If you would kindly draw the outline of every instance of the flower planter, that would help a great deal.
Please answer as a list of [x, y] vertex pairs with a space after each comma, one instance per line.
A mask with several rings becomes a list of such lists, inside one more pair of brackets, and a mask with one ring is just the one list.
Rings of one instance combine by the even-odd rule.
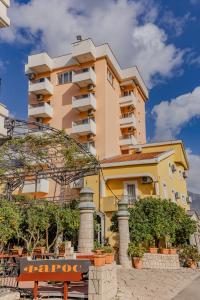
[[112, 253], [106, 253], [105, 262], [107, 264], [112, 264], [114, 261], [114, 254]]
[[149, 253], [156, 254], [158, 253], [158, 248], [152, 247], [149, 248]]
[[160, 253], [163, 254], [169, 254], [169, 249], [163, 248], [161, 250], [160, 248]]
[[34, 253], [38, 253], [39, 254], [44, 255], [45, 251], [45, 247], [37, 247], [34, 249]]
[[187, 263], [188, 267], [192, 269], [196, 269], [197, 267], [196, 261], [195, 263], [193, 260], [188, 260]]
[[177, 249], [172, 249], [174, 248], [170, 249], [169, 250], [169, 254], [174, 255], [177, 253]]
[[106, 261], [106, 255], [101, 255], [103, 254], [99, 255], [95, 254], [97, 255], [94, 255], [94, 266], [100, 267], [105, 265]]
[[143, 259], [136, 257], [132, 259], [133, 266], [137, 269], [142, 269], [142, 263], [143, 265], [142, 260]]
[[15, 249], [11, 249], [11, 251], [13, 255], [17, 255], [22, 256], [23, 250], [23, 248], [15, 248], [17, 249], [13, 248]]
[[102, 253], [102, 249], [96, 249], [95, 252], [97, 255], [101, 255]]

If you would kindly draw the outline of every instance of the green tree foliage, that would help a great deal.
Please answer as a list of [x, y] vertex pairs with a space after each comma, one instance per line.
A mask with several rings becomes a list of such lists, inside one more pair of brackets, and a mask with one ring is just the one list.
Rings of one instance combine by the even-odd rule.
[[0, 203], [0, 241], [1, 249], [11, 238], [15, 237], [16, 233], [16, 231], [19, 227], [20, 223], [20, 215], [19, 210], [15, 204], [16, 203], [11, 203], [5, 200], [1, 200]]
[[2, 247], [6, 245], [11, 239], [18, 240], [20, 245], [23, 245], [29, 253], [34, 250], [34, 248], [40, 245], [45, 246], [48, 251], [52, 250], [60, 233], [63, 233], [64, 240], [72, 240], [73, 245], [77, 246], [79, 224], [80, 220], [79, 211], [76, 204], [72, 204], [71, 206], [59, 205], [52, 202], [43, 201], [38, 203], [35, 201], [29, 199], [29, 204], [21, 204], [14, 202], [9, 202], [5, 200], [0, 200], [0, 239]]
[[[170, 243], [176, 246], [184, 244], [187, 242], [191, 234], [193, 234], [196, 230], [196, 222], [192, 220], [186, 213], [185, 210], [176, 204], [170, 201], [153, 198], [145, 198], [137, 201], [133, 208], [129, 208], [130, 218], [129, 217], [130, 240], [137, 244], [145, 242], [154, 240], [158, 245], [158, 241], [162, 239], [168, 240]], [[116, 215], [113, 215], [112, 222], [111, 231], [117, 231], [117, 220]]]

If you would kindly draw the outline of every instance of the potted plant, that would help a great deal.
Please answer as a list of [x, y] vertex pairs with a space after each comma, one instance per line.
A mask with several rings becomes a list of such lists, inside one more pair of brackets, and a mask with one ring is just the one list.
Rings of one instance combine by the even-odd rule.
[[137, 269], [141, 269], [142, 267], [142, 257], [143, 257], [145, 252], [145, 248], [143, 246], [139, 245], [135, 245], [134, 243], [130, 243], [128, 247], [128, 254], [132, 259], [133, 266]]
[[185, 247], [181, 249], [179, 255], [180, 253], [180, 258], [184, 260], [187, 267], [188, 266], [189, 268], [196, 269], [198, 261], [200, 260], [200, 255], [199, 255], [197, 247], [192, 245], [186, 245]]
[[97, 254], [102, 254], [103, 252], [104, 247], [100, 244], [101, 243], [96, 242], [95, 241], [94, 246], [93, 252]]
[[22, 256], [23, 251], [23, 247], [19, 246], [14, 246], [12, 250], [11, 248], [11, 252], [13, 255], [17, 255]]
[[160, 249], [159, 249], [161, 254], [169, 254], [169, 249], [168, 248], [164, 248], [160, 247]]
[[149, 248], [149, 253], [156, 254], [158, 253], [158, 249], [155, 244], [155, 240], [153, 239], [151, 239], [149, 243], [150, 247]]
[[94, 256], [94, 266], [101, 267], [99, 266], [104, 266], [106, 262], [106, 255], [101, 253], [102, 254], [99, 254], [95, 253]]
[[169, 249], [169, 254], [174, 255], [177, 253], [177, 249], [175, 247], [171, 246]]
[[114, 260], [114, 253], [112, 247], [108, 246], [104, 246], [103, 249], [103, 253], [107, 254], [106, 255], [105, 262], [107, 264], [112, 264]]
[[38, 240], [37, 247], [35, 247], [34, 252], [39, 254], [44, 255], [46, 247], [45, 249], [45, 240], [40, 240], [39, 242]]

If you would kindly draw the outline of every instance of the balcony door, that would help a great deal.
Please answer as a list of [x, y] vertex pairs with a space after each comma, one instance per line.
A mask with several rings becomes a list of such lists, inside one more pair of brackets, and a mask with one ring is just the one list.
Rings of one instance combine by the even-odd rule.
[[137, 197], [137, 182], [135, 181], [127, 181], [129, 182], [124, 182], [124, 193], [125, 199], [126, 197], [129, 202], [130, 203], [136, 202], [135, 201]]

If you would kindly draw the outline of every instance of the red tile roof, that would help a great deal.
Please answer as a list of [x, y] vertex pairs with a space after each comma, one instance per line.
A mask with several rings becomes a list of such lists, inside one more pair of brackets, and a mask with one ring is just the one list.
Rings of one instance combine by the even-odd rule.
[[102, 160], [101, 162], [102, 164], [111, 163], [122, 162], [138, 160], [144, 160], [157, 158], [162, 154], [166, 152], [166, 151], [162, 152], [159, 152], [143, 153], [125, 154], [117, 156]]

